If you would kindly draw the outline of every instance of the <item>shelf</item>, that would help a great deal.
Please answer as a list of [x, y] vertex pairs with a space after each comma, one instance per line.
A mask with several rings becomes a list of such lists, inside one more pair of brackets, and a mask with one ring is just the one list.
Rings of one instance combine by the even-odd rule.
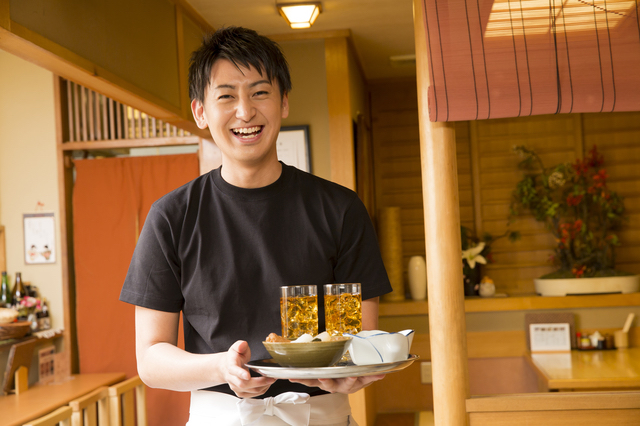
[[23, 342], [31, 340], [36, 340], [39, 342], [45, 342], [50, 341], [63, 335], [63, 329], [56, 329], [51, 331], [53, 333], [47, 333], [47, 337], [42, 337], [35, 335], [30, 335], [17, 339], [10, 339], [0, 340], [0, 352], [10, 349], [14, 344]]
[[[473, 297], [465, 299], [465, 313], [512, 311], [541, 310], [584, 308], [618, 307], [627, 306], [640, 306], [640, 293], [632, 293], [630, 294], [613, 294], [574, 296], [547, 297], [532, 295], [523, 295], [508, 297], [485, 298]], [[428, 315], [428, 301], [413, 301], [409, 300], [402, 302], [382, 302], [379, 306], [379, 317], [423, 315]]]

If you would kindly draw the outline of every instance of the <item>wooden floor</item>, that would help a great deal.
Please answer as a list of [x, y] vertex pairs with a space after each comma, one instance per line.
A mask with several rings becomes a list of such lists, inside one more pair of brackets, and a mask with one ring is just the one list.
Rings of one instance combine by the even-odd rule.
[[377, 415], [375, 426], [434, 426], [433, 412], [426, 412], [410, 413], [385, 413]]

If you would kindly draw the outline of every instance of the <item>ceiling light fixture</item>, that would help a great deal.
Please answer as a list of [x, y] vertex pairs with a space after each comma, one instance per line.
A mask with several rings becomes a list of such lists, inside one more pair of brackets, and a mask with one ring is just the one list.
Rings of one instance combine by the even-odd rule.
[[297, 3], [289, 3], [277, 4], [277, 7], [280, 13], [285, 19], [292, 29], [310, 28], [322, 10], [320, 2], [301, 2]]

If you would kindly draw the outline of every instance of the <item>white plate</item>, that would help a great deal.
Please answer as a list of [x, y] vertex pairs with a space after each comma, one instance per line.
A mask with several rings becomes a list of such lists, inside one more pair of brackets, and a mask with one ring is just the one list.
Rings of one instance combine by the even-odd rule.
[[394, 362], [359, 366], [351, 363], [344, 365], [340, 364], [330, 367], [301, 368], [287, 367], [282, 367], [272, 359], [251, 361], [245, 365], [264, 376], [279, 379], [317, 379], [342, 378], [386, 374], [402, 370], [412, 364], [419, 356], [411, 354], [407, 360]]

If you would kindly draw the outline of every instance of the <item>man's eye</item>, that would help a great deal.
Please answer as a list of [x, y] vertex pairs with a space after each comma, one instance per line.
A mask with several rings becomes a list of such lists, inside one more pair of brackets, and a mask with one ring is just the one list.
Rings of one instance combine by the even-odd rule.
[[220, 100], [227, 99], [231, 99], [231, 95], [221, 95], [217, 98]]
[[255, 96], [264, 96], [269, 94], [269, 92], [267, 91], [259, 91], [255, 93]]

